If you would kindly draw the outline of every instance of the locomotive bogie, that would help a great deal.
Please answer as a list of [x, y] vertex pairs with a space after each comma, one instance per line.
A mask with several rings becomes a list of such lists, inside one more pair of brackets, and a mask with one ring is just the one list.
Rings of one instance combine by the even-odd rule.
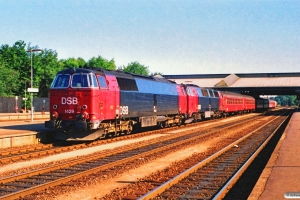
[[110, 136], [115, 136], [119, 135], [128, 134], [133, 130], [133, 125], [137, 122], [135, 122], [131, 120], [118, 120], [115, 122], [107, 122], [101, 123], [100, 129], [103, 130], [104, 130], [104, 135], [105, 137]]

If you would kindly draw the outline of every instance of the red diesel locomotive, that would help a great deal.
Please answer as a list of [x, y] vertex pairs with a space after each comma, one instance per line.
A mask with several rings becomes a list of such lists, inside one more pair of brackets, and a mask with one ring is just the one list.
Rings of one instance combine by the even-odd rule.
[[62, 140], [92, 140], [105, 137], [109, 135], [129, 134], [135, 126], [140, 127], [158, 126], [165, 127], [187, 123], [200, 120], [204, 118], [209, 118], [226, 116], [230, 113], [241, 113], [253, 111], [255, 107], [255, 103], [254, 98], [249, 96], [226, 92], [222, 92], [193, 85], [188, 85], [178, 84], [163, 78], [149, 76], [144, 76], [127, 73], [120, 71], [112, 71], [101, 69], [91, 69], [74, 68], [63, 70], [57, 73], [50, 88], [50, 120], [45, 122], [46, 128], [57, 129], [56, 138]]

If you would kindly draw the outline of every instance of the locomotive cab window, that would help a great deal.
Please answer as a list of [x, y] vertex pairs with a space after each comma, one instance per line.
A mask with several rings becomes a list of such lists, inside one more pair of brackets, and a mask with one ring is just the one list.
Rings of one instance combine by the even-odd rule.
[[107, 88], [107, 86], [105, 78], [102, 76], [97, 76], [98, 80], [99, 83], [101, 88]]
[[212, 90], [208, 90], [209, 92], [210, 97], [214, 97], [213, 91]]
[[97, 79], [96, 81], [96, 76], [93, 74], [88, 74], [89, 83], [89, 87], [97, 88], [98, 86]]
[[217, 91], [213, 91], [213, 92], [215, 96], [215, 97], [219, 97], [219, 95]]
[[205, 96], [208, 97], [209, 95], [206, 89], [202, 89], [202, 93], [204, 97]]
[[54, 80], [51, 86], [53, 88], [67, 88], [69, 86], [70, 76], [69, 74], [58, 74], [54, 79]]
[[71, 86], [74, 88], [89, 88], [98, 87], [98, 86], [95, 75], [93, 74], [84, 74], [80, 73], [82, 74], [74, 74], [72, 78], [72, 82]]

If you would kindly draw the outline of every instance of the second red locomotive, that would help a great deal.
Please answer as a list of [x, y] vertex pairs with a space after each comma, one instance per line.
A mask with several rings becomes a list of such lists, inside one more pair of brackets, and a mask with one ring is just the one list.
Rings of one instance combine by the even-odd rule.
[[166, 79], [153, 76], [144, 76], [127, 73], [120, 71], [112, 71], [101, 69], [90, 69], [74, 68], [59, 71], [54, 79], [50, 89], [50, 120], [45, 122], [45, 126], [49, 128], [53, 128], [57, 130], [57, 138], [64, 140], [93, 140], [111, 135], [126, 134], [130, 133], [134, 126], [145, 127], [158, 125], [162, 127], [166, 127], [199, 120], [206, 118], [222, 117], [232, 113], [240, 113], [249, 112], [255, 110], [255, 101], [253, 97], [229, 92], [223, 92], [191, 85], [177, 84]]

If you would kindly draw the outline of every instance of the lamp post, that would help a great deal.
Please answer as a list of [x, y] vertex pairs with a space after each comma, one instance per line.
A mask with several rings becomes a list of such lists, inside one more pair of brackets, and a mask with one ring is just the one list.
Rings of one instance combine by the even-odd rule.
[[25, 83], [25, 99], [24, 97], [25, 105], [25, 113], [27, 113], [26, 110], [27, 112], [26, 107], [26, 100], [27, 102], [26, 93], [26, 80]]
[[18, 96], [15, 96], [16, 103], [15, 107], [15, 111], [17, 114], [18, 110], [18, 103], [17, 105]]
[[33, 122], [33, 92], [38, 92], [38, 88], [36, 91], [34, 87], [33, 89], [33, 73], [32, 58], [32, 52], [42, 51], [42, 49], [31, 49], [26, 52], [30, 52], [31, 66], [31, 88], [28, 88], [28, 92], [31, 92], [31, 122]]

